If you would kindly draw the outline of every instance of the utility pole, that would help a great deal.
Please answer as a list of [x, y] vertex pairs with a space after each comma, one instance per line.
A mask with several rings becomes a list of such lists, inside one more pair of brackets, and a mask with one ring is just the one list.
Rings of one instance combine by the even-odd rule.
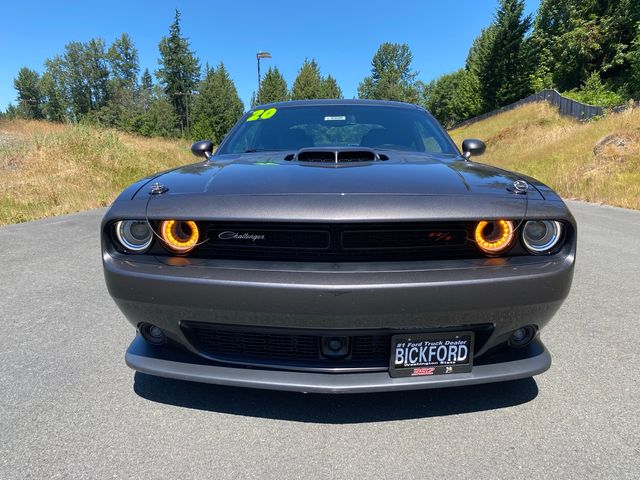
[[272, 58], [272, 55], [268, 52], [259, 51], [256, 55], [257, 60], [258, 76], [258, 81], [257, 98], [259, 98], [260, 92], [261, 79], [260, 66], [260, 60], [263, 58]]

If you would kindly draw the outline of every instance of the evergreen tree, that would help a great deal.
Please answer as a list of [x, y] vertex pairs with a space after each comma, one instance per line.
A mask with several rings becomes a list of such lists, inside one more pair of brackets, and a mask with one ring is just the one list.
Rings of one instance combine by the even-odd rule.
[[266, 104], [276, 102], [284, 101], [288, 100], [288, 88], [285, 79], [276, 67], [270, 67], [261, 82], [259, 94], [255, 100], [257, 104]]
[[19, 72], [13, 83], [17, 93], [18, 107], [18, 112], [19, 116], [29, 119], [39, 119], [44, 118], [42, 107], [42, 95], [40, 87], [40, 77], [37, 72], [26, 67], [22, 67]]
[[191, 134], [194, 139], [208, 139], [215, 143], [219, 143], [243, 114], [244, 107], [233, 82], [229, 76], [224, 64], [220, 63], [217, 69], [207, 69], [205, 77], [198, 86], [198, 94], [194, 97], [193, 108], [193, 117], [194, 121]]
[[149, 109], [151, 104], [154, 99], [155, 92], [161, 91], [154, 87], [151, 75], [148, 69], [145, 69], [141, 78], [139, 90], [137, 90], [136, 101], [136, 109], [139, 115], [144, 115]]
[[492, 49], [495, 36], [495, 27], [491, 24], [489, 27], [482, 29], [480, 35], [474, 39], [468, 53], [465, 64], [465, 69], [477, 77], [478, 76], [482, 65], [487, 62]]
[[370, 76], [366, 77], [360, 84], [358, 88], [359, 98], [393, 100], [414, 103], [418, 102], [420, 93], [420, 84], [416, 82], [417, 72], [411, 70], [412, 54], [407, 44], [383, 43], [374, 55], [371, 63], [372, 67]]
[[292, 100], [316, 99], [323, 98], [342, 98], [342, 93], [334, 77], [330, 75], [326, 77], [321, 76], [320, 70], [317, 63], [314, 59], [309, 60], [305, 58], [305, 61], [300, 69], [292, 87], [290, 95]]
[[309, 60], [306, 58], [292, 86], [290, 98], [293, 100], [315, 99], [320, 98], [320, 89], [322, 80], [317, 62], [313, 59]]
[[108, 49], [107, 56], [112, 80], [116, 81], [118, 85], [133, 90], [137, 84], [137, 80], [139, 69], [138, 56], [138, 52], [127, 33], [123, 33], [120, 37], [116, 39]]
[[342, 92], [335, 79], [335, 78], [330, 75], [326, 77], [321, 79], [320, 87], [319, 92], [319, 98], [334, 99], [338, 99], [342, 98]]
[[9, 104], [6, 110], [3, 115], [3, 118], [10, 119], [18, 118], [21, 116], [20, 115], [16, 106], [12, 104]]
[[156, 72], [157, 78], [174, 107], [180, 127], [184, 132], [188, 124], [188, 111], [191, 93], [198, 81], [200, 74], [199, 62], [190, 48], [188, 39], [181, 36], [180, 23], [180, 12], [176, 9], [174, 21], [170, 27], [169, 37], [163, 37], [159, 44], [160, 56], [159, 61], [160, 67]]
[[477, 63], [477, 74], [484, 111], [489, 111], [518, 100], [530, 93], [530, 82], [528, 64], [526, 36], [531, 24], [531, 18], [524, 15], [524, 0], [500, 0], [491, 30], [487, 35], [489, 42], [482, 51], [478, 52]]
[[151, 91], [153, 87], [153, 79], [147, 67], [143, 73], [142, 77], [141, 78], [141, 88], [145, 91]]

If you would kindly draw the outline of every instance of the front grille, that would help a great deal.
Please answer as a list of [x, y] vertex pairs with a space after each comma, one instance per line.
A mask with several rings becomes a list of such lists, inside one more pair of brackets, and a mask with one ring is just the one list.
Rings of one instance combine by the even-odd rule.
[[326, 224], [244, 223], [229, 223], [205, 222], [201, 225], [207, 240], [191, 252], [190, 256], [207, 258], [290, 261], [320, 261], [329, 262], [352, 261], [395, 261], [441, 259], [476, 258], [483, 256], [470, 239], [474, 225], [468, 222], [424, 223], [398, 223], [354, 224], [330, 223]]
[[[298, 368], [386, 368], [389, 363], [392, 332], [387, 331], [365, 332], [324, 332], [285, 329], [270, 327], [248, 327], [213, 324], [198, 322], [181, 322], [181, 327], [187, 339], [196, 350], [206, 357], [221, 361]], [[330, 359], [322, 356], [322, 336], [349, 336], [350, 346], [348, 357], [338, 359]], [[440, 329], [435, 331], [448, 331], [473, 330], [475, 334], [475, 350], [477, 351], [485, 344], [493, 330], [492, 325], [475, 325], [477, 326]]]
[[348, 250], [371, 249], [423, 249], [445, 247], [456, 247], [465, 246], [467, 239], [467, 232], [463, 229], [450, 230], [436, 229], [392, 229], [390, 230], [353, 230], [343, 231], [341, 237], [341, 244], [343, 249]]

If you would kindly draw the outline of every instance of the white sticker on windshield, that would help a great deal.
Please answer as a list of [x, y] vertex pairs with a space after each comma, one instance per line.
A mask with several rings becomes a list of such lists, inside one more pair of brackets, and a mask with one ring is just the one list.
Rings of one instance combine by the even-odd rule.
[[326, 121], [344, 121], [346, 120], [346, 116], [325, 116], [324, 119]]

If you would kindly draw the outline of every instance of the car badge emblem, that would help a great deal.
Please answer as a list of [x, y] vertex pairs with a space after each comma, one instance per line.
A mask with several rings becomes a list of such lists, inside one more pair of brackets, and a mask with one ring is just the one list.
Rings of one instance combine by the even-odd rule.
[[158, 182], [152, 184], [149, 191], [150, 195], [157, 195], [162, 194], [168, 191], [170, 189], [164, 185]]
[[519, 194], [523, 194], [527, 193], [529, 186], [527, 182], [523, 180], [517, 180], [513, 182], [513, 189], [514, 193]]
[[222, 240], [249, 240], [254, 242], [260, 240], [264, 240], [266, 235], [262, 234], [254, 234], [246, 232], [242, 233], [238, 233], [233, 231], [224, 231], [218, 234], [218, 238]]

